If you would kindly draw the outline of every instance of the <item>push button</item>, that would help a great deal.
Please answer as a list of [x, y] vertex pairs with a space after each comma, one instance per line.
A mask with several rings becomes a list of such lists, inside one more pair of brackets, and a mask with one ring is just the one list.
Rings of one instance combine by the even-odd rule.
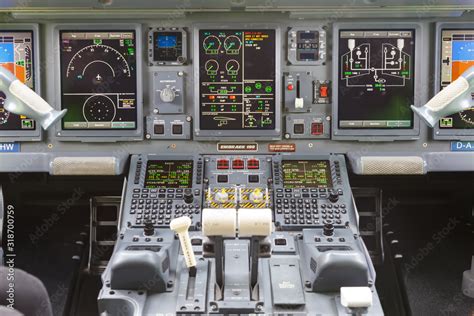
[[154, 125], [154, 134], [159, 135], [163, 135], [164, 133], [164, 125], [162, 124], [158, 124]]
[[294, 134], [304, 134], [304, 124], [294, 124]]
[[172, 134], [177, 135], [182, 135], [183, 133], [183, 126], [180, 124], [176, 124], [172, 125]]

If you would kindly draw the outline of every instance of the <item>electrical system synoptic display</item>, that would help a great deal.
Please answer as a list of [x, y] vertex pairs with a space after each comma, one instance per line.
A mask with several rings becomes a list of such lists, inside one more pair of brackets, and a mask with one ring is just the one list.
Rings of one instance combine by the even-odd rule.
[[60, 35], [61, 98], [61, 108], [69, 110], [63, 120], [62, 125], [64, 130], [137, 130], [137, 113], [136, 36], [135, 31], [88, 31], [61, 30]]
[[339, 30], [339, 48], [338, 71], [338, 128], [343, 129], [413, 129], [414, 117], [409, 105], [414, 104], [414, 91], [415, 31], [410, 29], [390, 30], [374, 29], [376, 30]]
[[276, 77], [276, 59], [275, 30], [199, 30], [199, 117], [201, 130], [274, 130], [276, 125], [275, 83]]
[[[15, 75], [18, 79], [29, 87], [34, 89], [34, 56], [33, 31], [0, 31], [0, 66], [5, 68]], [[0, 130], [35, 130], [35, 121], [24, 116], [13, 114], [5, 110], [3, 106], [6, 98], [5, 92], [0, 91]]]
[[[441, 72], [440, 89], [442, 89], [458, 78], [465, 70], [474, 65], [474, 29], [443, 29], [441, 32]], [[474, 129], [474, 107], [468, 110], [440, 119], [439, 126], [442, 129]]]
[[145, 183], [145, 188], [192, 188], [193, 160], [150, 160], [147, 164]]
[[325, 160], [282, 160], [283, 181], [285, 188], [325, 188], [332, 187], [332, 183], [330, 165], [329, 161]]

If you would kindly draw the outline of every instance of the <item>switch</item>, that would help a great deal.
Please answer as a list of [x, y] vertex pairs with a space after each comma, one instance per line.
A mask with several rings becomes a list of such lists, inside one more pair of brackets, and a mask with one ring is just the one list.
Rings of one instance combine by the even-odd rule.
[[234, 159], [232, 162], [232, 169], [244, 169], [244, 160], [240, 159]]
[[259, 175], [249, 175], [248, 178], [248, 182], [251, 183], [258, 183], [259, 181]]
[[247, 168], [250, 169], [259, 169], [259, 160], [257, 159], [249, 159], [247, 162]]
[[181, 124], [173, 124], [172, 127], [172, 134], [177, 135], [182, 135], [183, 133], [183, 125]]
[[263, 202], [264, 198], [264, 195], [261, 189], [257, 188], [250, 193], [249, 198], [253, 203], [259, 203]]
[[218, 175], [217, 178], [217, 182], [220, 183], [227, 183], [228, 181], [228, 175]]
[[218, 159], [217, 162], [217, 169], [222, 170], [230, 169], [229, 168], [229, 160], [225, 159]]
[[324, 131], [324, 127], [323, 123], [317, 122], [313, 122], [311, 125], [311, 135], [322, 135]]
[[160, 93], [160, 100], [166, 103], [170, 103], [174, 101], [176, 97], [176, 93], [173, 88], [171, 88], [167, 85]]
[[321, 85], [320, 88], [320, 97], [327, 98], [328, 96], [328, 86], [324, 85]]
[[304, 134], [304, 124], [300, 123], [296, 124], [294, 124], [294, 134]]
[[164, 125], [162, 124], [158, 124], [154, 125], [154, 134], [159, 135], [163, 135], [164, 133]]

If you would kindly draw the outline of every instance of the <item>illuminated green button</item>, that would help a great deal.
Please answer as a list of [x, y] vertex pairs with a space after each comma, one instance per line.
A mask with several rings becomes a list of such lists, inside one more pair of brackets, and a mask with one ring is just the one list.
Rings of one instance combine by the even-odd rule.
[[246, 86], [244, 90], [246, 93], [250, 93], [252, 90], [253, 89], [249, 86]]
[[261, 89], [262, 88], [262, 84], [259, 82], [255, 84], [255, 88], [257, 89]]
[[271, 93], [273, 90], [271, 86], [267, 86], [266, 85], [265, 90], [267, 93]]

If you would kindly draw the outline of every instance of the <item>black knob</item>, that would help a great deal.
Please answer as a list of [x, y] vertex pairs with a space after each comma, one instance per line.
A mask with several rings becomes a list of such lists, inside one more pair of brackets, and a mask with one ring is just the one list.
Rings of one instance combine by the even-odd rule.
[[184, 193], [184, 202], [188, 204], [192, 204], [194, 201], [194, 196], [192, 192], [193, 191], [188, 191]]
[[150, 236], [154, 235], [154, 227], [153, 222], [149, 219], [145, 219], [144, 224], [144, 235], [146, 236]]
[[333, 224], [327, 223], [326, 223], [323, 228], [323, 234], [326, 236], [333, 236], [334, 232], [334, 228]]
[[333, 203], [337, 202], [339, 198], [339, 194], [335, 191], [331, 191], [329, 194], [329, 201], [333, 202]]

